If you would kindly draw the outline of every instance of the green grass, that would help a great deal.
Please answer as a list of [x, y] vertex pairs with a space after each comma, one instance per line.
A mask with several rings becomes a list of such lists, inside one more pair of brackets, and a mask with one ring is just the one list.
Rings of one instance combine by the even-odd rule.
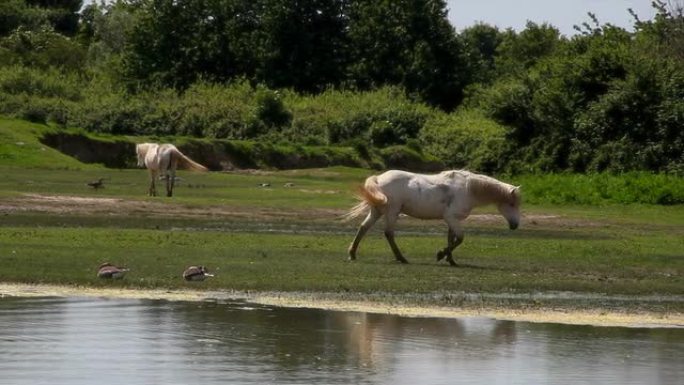
[[[355, 186], [363, 181], [372, 171], [339, 167], [324, 169], [298, 170], [252, 174], [228, 173], [197, 173], [181, 171], [177, 174], [181, 179], [176, 188], [174, 200], [153, 199], [146, 196], [149, 180], [146, 170], [116, 170], [100, 168], [94, 168], [82, 170], [29, 170], [0, 166], [0, 172], [4, 176], [0, 181], [0, 196], [20, 196], [25, 193], [42, 194], [75, 194], [80, 196], [101, 197], [115, 197], [178, 204], [207, 205], [229, 205], [273, 207], [284, 209], [291, 207], [343, 207], [354, 201], [351, 192]], [[86, 182], [105, 177], [105, 189], [94, 190], [86, 186]], [[258, 188], [260, 183], [270, 183], [272, 188]], [[296, 184], [292, 189], [283, 187], [288, 182]], [[163, 183], [158, 183], [157, 187], [163, 190]]]
[[572, 237], [539, 236], [532, 229], [511, 235], [491, 231], [470, 235], [456, 256], [461, 267], [453, 268], [434, 262], [434, 252], [443, 238], [432, 234], [399, 236], [398, 241], [412, 264], [407, 266], [395, 264], [382, 237], [374, 232], [363, 244], [359, 261], [347, 263], [345, 251], [353, 231], [350, 226], [348, 234], [284, 234], [260, 232], [73, 227], [5, 227], [0, 238], [3, 245], [1, 279], [12, 281], [89, 285], [111, 285], [94, 278], [96, 267], [105, 260], [128, 266], [132, 271], [121, 284], [132, 287], [187, 287], [179, 277], [184, 267], [191, 264], [205, 264], [218, 276], [201, 287], [246, 290], [353, 292], [365, 294], [377, 292], [419, 294], [464, 292], [507, 293], [527, 293], [539, 291], [567, 291], [633, 295], [638, 294], [683, 295], [681, 239], [666, 235], [646, 237], [634, 234], [622, 237], [608, 233], [590, 236], [578, 231]]
[[[503, 223], [466, 222], [466, 242], [456, 250], [457, 268], [435, 262], [434, 253], [444, 245], [444, 225], [439, 221], [401, 220], [397, 240], [411, 265], [396, 265], [378, 226], [363, 241], [357, 262], [347, 262], [346, 249], [355, 232], [357, 223], [341, 223], [337, 217], [354, 202], [349, 189], [369, 172], [365, 170], [339, 168], [251, 174], [210, 173], [181, 173], [182, 180], [174, 198], [145, 197], [147, 179], [144, 170], [59, 170], [0, 168], [4, 176], [0, 182], [0, 204], [2, 217], [0, 237], [0, 281], [99, 286], [117, 286], [151, 288], [191, 288], [279, 291], [330, 292], [361, 298], [380, 293], [444, 304], [453, 302], [459, 292], [512, 294], [563, 291], [617, 295], [684, 296], [684, 206], [615, 205], [601, 206], [524, 206], [525, 213], [531, 216], [518, 231], [508, 231]], [[26, 194], [111, 198], [163, 207], [150, 212], [115, 207], [105, 211], [49, 210], [51, 203], [39, 210], [31, 206]], [[121, 282], [102, 281], [94, 277], [97, 266], [105, 260], [131, 268], [130, 274]], [[183, 268], [192, 264], [204, 264], [218, 276], [200, 285], [186, 283], [179, 278]], [[107, 176], [106, 189], [96, 191], [86, 187], [84, 181]], [[681, 299], [667, 307], [682, 310]], [[182, 214], [179, 210], [197, 210], [194, 216]], [[271, 183], [271, 188], [257, 187], [262, 182]], [[296, 184], [293, 188], [282, 187], [287, 181]], [[638, 305], [649, 309], [654, 303]], [[539, 215], [554, 216], [551, 220]]]
[[[562, 204], [546, 197], [565, 191], [580, 193], [594, 182], [613, 186], [657, 184], [639, 182], [658, 175], [639, 174], [629, 183], [615, 176], [521, 176], [511, 181], [523, 184], [525, 219], [520, 230], [508, 231], [502, 218], [499, 222], [466, 221], [466, 240], [455, 252], [458, 268], [435, 262], [434, 252], [443, 246], [445, 226], [439, 221], [400, 220], [397, 241], [411, 264], [397, 265], [381, 233], [381, 223], [363, 240], [357, 262], [347, 262], [346, 249], [359, 223], [342, 223], [338, 216], [355, 203], [351, 190], [373, 171], [341, 167], [321, 169], [242, 173], [178, 173], [182, 179], [173, 198], [147, 197], [147, 173], [143, 170], [118, 170], [83, 164], [48, 148], [42, 150], [36, 138], [42, 128], [19, 121], [0, 119], [0, 281], [142, 288], [192, 288], [331, 293], [360, 298], [386, 294], [413, 301], [446, 304], [459, 303], [460, 293], [518, 294], [561, 291], [633, 296], [646, 295], [670, 297], [666, 309], [684, 310], [684, 205], [613, 204], [610, 199]], [[102, 281], [94, 277], [97, 266], [105, 260], [132, 268], [124, 281]], [[187, 284], [179, 278], [183, 268], [192, 264], [204, 264], [218, 276], [201, 284]], [[98, 203], [65, 205], [46, 196], [119, 199], [111, 206], [101, 207]], [[105, 177], [105, 189], [94, 190], [86, 186], [87, 181]], [[651, 310], [663, 305], [655, 302], [640, 303], [634, 296], [636, 305]], [[680, 179], [662, 179], [679, 187]], [[475, 213], [496, 213], [491, 207]], [[271, 188], [259, 188], [260, 183], [270, 183]]]
[[35, 124], [20, 120], [8, 119], [0, 119], [0, 166], [19, 168], [35, 168], [37, 167], [55, 169], [75, 169], [80, 170], [91, 169], [95, 166], [84, 164], [73, 158], [69, 157], [50, 147], [40, 143], [39, 138], [42, 134], [50, 129], [49, 127]]

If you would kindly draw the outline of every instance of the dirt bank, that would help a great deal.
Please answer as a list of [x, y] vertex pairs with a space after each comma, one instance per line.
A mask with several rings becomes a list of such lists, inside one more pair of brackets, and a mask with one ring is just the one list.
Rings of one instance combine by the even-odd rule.
[[242, 300], [259, 304], [286, 307], [313, 308], [337, 311], [347, 311], [389, 314], [412, 317], [467, 318], [478, 317], [527, 322], [623, 327], [684, 327], [684, 314], [678, 312], [665, 314], [646, 312], [621, 312], [602, 309], [582, 310], [561, 310], [549, 308], [521, 309], [513, 309], [489, 307], [471, 308], [399, 305], [358, 299], [328, 299], [325, 294], [271, 292], [261, 293], [257, 292], [141, 289], [102, 288], [10, 283], [0, 283], [0, 296], [33, 297], [55, 296], [62, 297], [77, 296], [185, 301]]
[[[435, 171], [443, 169], [444, 165], [436, 159], [424, 156], [402, 145], [380, 150], [371, 149], [384, 164], [378, 164], [368, 159], [352, 147], [328, 146], [291, 146], [267, 143], [260, 141], [239, 141], [214, 139], [210, 141], [186, 139], [177, 143], [180, 150], [187, 155], [212, 170], [231, 170], [249, 168], [267, 168], [284, 170], [316, 168], [336, 166], [388, 168], [398, 168], [416, 171]], [[135, 164], [133, 139], [120, 137], [115, 140], [99, 139], [91, 135], [58, 131], [45, 133], [40, 139], [41, 143], [56, 149], [85, 163], [99, 163], [111, 168], [134, 168]]]

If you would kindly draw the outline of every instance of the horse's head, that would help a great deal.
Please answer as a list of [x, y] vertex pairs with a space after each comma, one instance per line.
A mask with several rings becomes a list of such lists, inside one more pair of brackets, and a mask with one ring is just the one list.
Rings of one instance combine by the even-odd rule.
[[497, 204], [498, 211], [505, 217], [509, 224], [509, 228], [513, 230], [518, 228], [520, 221], [520, 202], [521, 204], [520, 186], [511, 188], [508, 195], [508, 199], [504, 199], [504, 200]]
[[141, 143], [136, 145], [137, 163], [138, 167], [144, 167], [145, 165], [144, 161], [149, 147], [149, 143]]

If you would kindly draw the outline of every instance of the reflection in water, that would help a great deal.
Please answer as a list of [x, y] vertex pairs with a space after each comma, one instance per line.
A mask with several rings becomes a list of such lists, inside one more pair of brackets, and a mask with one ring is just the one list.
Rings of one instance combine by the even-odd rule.
[[644, 329], [606, 328], [508, 322], [485, 319], [423, 319], [361, 313], [277, 308], [241, 303], [191, 303], [137, 300], [77, 298], [51, 298], [37, 299], [3, 298], [0, 302], [0, 384], [139, 384], [241, 383], [250, 384], [380, 384], [525, 383], [679, 384], [684, 377], [684, 329]]

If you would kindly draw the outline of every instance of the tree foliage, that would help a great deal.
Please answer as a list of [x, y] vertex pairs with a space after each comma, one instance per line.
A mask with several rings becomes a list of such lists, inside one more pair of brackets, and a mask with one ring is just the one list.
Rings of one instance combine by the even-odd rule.
[[608, 171], [646, 170], [684, 173], [684, 2], [654, 0], [655, 18], [643, 21], [634, 12], [634, 31], [602, 23], [591, 13], [574, 36], [563, 36], [553, 25], [530, 22], [520, 32], [480, 23], [457, 32], [448, 21], [445, 0], [119, 0], [84, 4], [81, 0], [0, 0], [0, 112], [42, 121], [48, 120], [111, 133], [178, 134], [227, 138], [275, 140], [321, 144], [349, 144], [365, 150], [373, 146], [391, 152], [395, 145], [411, 145], [416, 153], [426, 151], [451, 166], [468, 166], [489, 171]]
[[[535, 61], [526, 63], [516, 59], [517, 54], [501, 59], [499, 63], [505, 63], [502, 76], [491, 85], [477, 90], [469, 104], [479, 106], [492, 118], [507, 127], [506, 137], [509, 143], [507, 168], [512, 171], [530, 170], [553, 171], [563, 170], [584, 171], [603, 171], [650, 170], [682, 172], [684, 148], [684, 120], [682, 114], [684, 64], [672, 49], [673, 36], [668, 34], [666, 39], [658, 31], [665, 28], [672, 33], [673, 15], [660, 13], [652, 22], [638, 22], [635, 34], [611, 25], [601, 25], [596, 19], [593, 28], [587, 23], [580, 34], [568, 40], [558, 39], [548, 53], [538, 55]], [[503, 42], [499, 47], [499, 55], [505, 52]]]
[[442, 0], [404, 0], [398, 1], [338, 0], [139, 0], [139, 21], [131, 35], [131, 43], [125, 56], [129, 76], [144, 82], [152, 80], [182, 89], [200, 78], [223, 81], [241, 77], [276, 88], [292, 88], [301, 92], [319, 92], [329, 87], [350, 86], [365, 90], [384, 85], [401, 85], [421, 99], [440, 106], [453, 107], [460, 101], [463, 82], [458, 73], [460, 66], [460, 49], [455, 33], [446, 18], [446, 3]]

